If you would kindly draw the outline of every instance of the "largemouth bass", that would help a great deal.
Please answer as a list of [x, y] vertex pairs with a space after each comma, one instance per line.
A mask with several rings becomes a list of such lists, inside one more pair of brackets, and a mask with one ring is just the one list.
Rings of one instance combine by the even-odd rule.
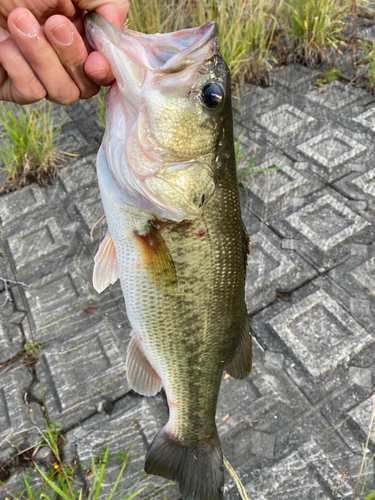
[[164, 386], [169, 408], [169, 421], [155, 437], [146, 456], [145, 472], [178, 481], [183, 500], [218, 500], [223, 498], [224, 470], [222, 453], [215, 422], [216, 405], [224, 367], [229, 374], [243, 379], [251, 370], [251, 339], [244, 297], [244, 286], [249, 239], [242, 223], [238, 195], [232, 125], [230, 73], [218, 49], [216, 23], [168, 34], [147, 35], [128, 30], [124, 34], [93, 12], [85, 17], [86, 30], [90, 43], [106, 57], [116, 78], [106, 97], [106, 129], [97, 160], [98, 180], [109, 230], [95, 258], [93, 282], [98, 293], [120, 278], [132, 331], [126, 362], [129, 384], [138, 393], [152, 397]]

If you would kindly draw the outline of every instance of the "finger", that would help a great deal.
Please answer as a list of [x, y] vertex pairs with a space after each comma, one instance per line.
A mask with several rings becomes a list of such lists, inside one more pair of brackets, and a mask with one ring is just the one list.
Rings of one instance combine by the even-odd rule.
[[85, 72], [88, 76], [91, 79], [98, 85], [105, 86], [109, 85], [114, 81], [114, 76], [110, 68], [108, 61], [99, 52], [95, 51], [88, 55], [88, 57], [85, 63], [84, 68]]
[[[18, 8], [13, 11], [8, 18], [8, 28], [20, 51], [31, 67], [47, 91], [47, 97], [50, 101], [65, 105], [74, 102], [79, 98], [80, 92], [78, 87], [63, 66], [58, 56], [49, 43], [42, 29], [33, 15], [26, 8]], [[73, 53], [75, 48], [71, 47]]]
[[20, 52], [15, 42], [7, 31], [0, 29], [0, 100], [11, 101], [20, 104], [26, 104], [38, 101], [45, 97], [47, 93], [44, 87]]
[[97, 12], [109, 22], [116, 26], [116, 27], [122, 31], [124, 25], [125, 19], [129, 9], [129, 4], [128, 0], [73, 0], [76, 5], [82, 10], [90, 11], [94, 10]]
[[97, 94], [99, 90], [98, 86], [86, 76], [83, 66], [88, 54], [85, 45], [74, 24], [65, 17], [60, 15], [55, 15], [48, 19], [45, 24], [44, 31], [46, 37], [58, 56], [62, 64], [79, 89], [81, 99], [87, 99]]
[[6, 21], [11, 12], [18, 7], [26, 7], [31, 11], [40, 24], [43, 24], [48, 18], [54, 14], [61, 14], [73, 20], [78, 14], [78, 9], [74, 3], [70, 0], [50, 0], [46, 1], [44, 0], [8, 0], [6, 1], [0, 1], [0, 25], [6, 29], [7, 25]]

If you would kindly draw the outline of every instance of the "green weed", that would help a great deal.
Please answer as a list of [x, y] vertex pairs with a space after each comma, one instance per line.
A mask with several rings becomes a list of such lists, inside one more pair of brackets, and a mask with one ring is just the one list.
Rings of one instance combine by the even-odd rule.
[[40, 349], [41, 346], [37, 343], [29, 342], [31, 343], [25, 343], [24, 348], [25, 353], [29, 356], [32, 357], [37, 357], [39, 353]]
[[265, 172], [280, 170], [283, 166], [272, 167], [264, 169], [258, 169], [255, 167], [253, 165], [258, 155], [259, 151], [256, 152], [246, 166], [243, 166], [240, 164], [241, 160], [241, 156], [240, 147], [243, 137], [243, 132], [237, 140], [235, 144], [235, 151], [237, 174], [237, 179], [239, 190], [245, 191], [247, 189], [242, 186], [242, 182], [250, 175]]
[[292, 53], [293, 59], [308, 65], [315, 65], [328, 60], [330, 49], [338, 50], [341, 41], [346, 18], [349, 16], [351, 8], [351, 0], [284, 0], [282, 11], [282, 16], [289, 47], [288, 48]]
[[324, 90], [324, 86], [329, 83], [342, 77], [342, 75], [341, 71], [335, 68], [330, 68], [320, 74], [314, 83], [315, 87], [316, 87], [320, 90]]
[[362, 59], [361, 64], [367, 64], [369, 65], [367, 73], [367, 78], [372, 92], [375, 87], [375, 42], [363, 42], [361, 45], [362, 50], [364, 50], [366, 55], [364, 59]]
[[0, 126], [5, 130], [1, 132], [2, 139], [0, 145], [0, 159], [5, 166], [0, 166], [0, 170], [8, 174], [5, 181], [0, 187], [0, 191], [12, 186], [17, 188], [34, 181], [40, 182], [56, 175], [59, 163], [61, 163], [63, 153], [58, 150], [58, 135], [64, 123], [64, 114], [61, 110], [60, 122], [56, 125], [52, 112], [52, 104], [44, 100], [35, 105], [21, 106], [11, 103], [0, 102]]
[[[65, 500], [104, 500], [102, 489], [103, 480], [107, 464], [109, 463], [110, 447], [109, 445], [101, 451], [98, 464], [96, 464], [93, 456], [91, 462], [91, 471], [92, 479], [91, 486], [85, 490], [81, 487], [77, 488], [79, 484], [75, 478], [75, 467], [66, 465], [60, 462], [57, 442], [53, 439], [61, 437], [59, 430], [61, 429], [60, 424], [54, 424], [56, 429], [52, 430], [48, 425], [44, 434], [47, 441], [43, 443], [50, 446], [59, 463], [51, 463], [47, 474], [34, 462], [34, 468], [30, 467], [23, 473], [23, 481], [26, 491], [26, 495], [15, 490], [0, 482], [8, 491], [10, 496], [9, 500], [18, 500], [22, 499], [31, 500], [57, 500], [57, 498]], [[109, 494], [104, 498], [107, 500], [113, 500], [118, 497], [117, 490], [121, 479], [130, 461], [130, 455], [124, 449], [116, 454], [116, 457], [120, 458], [122, 462], [121, 467], [115, 482]], [[139, 477], [120, 500], [132, 500], [147, 488], [148, 484], [136, 489], [139, 483], [146, 475], [144, 474]], [[43, 485], [36, 491], [32, 484], [36, 474], [37, 472], [43, 481]], [[42, 444], [38, 442], [38, 447]]]

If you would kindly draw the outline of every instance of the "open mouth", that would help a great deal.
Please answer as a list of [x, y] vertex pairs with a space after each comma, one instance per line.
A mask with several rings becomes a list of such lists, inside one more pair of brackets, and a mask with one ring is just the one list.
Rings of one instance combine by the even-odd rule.
[[175, 72], [190, 65], [205, 60], [212, 54], [217, 53], [217, 28], [215, 22], [210, 22], [201, 27], [182, 30], [174, 33], [148, 35], [127, 29], [124, 34], [102, 18], [99, 14], [93, 12], [86, 14], [85, 21], [86, 31], [90, 44], [108, 58], [109, 44], [115, 47], [126, 56], [146, 70], [160, 72]]

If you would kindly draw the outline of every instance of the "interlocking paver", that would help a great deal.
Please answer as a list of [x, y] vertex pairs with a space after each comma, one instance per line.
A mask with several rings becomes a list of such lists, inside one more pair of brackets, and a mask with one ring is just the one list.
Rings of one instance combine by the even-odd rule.
[[334, 266], [341, 261], [350, 250], [349, 245], [355, 241], [366, 244], [372, 240], [374, 228], [372, 224], [348, 207], [345, 199], [340, 197], [332, 190], [324, 190], [315, 195], [311, 196], [305, 200], [306, 204], [295, 211], [282, 213], [270, 219], [270, 226], [278, 231], [285, 238], [298, 239], [298, 250], [307, 258], [317, 265], [325, 268]]
[[112, 401], [126, 394], [129, 390], [125, 369], [126, 349], [130, 336], [118, 335], [116, 326], [104, 320], [94, 326], [90, 326], [87, 330], [77, 333], [73, 338], [47, 346], [44, 350], [40, 366], [40, 371], [43, 384], [46, 388], [45, 392], [46, 404], [49, 409], [50, 417], [67, 427], [92, 415], [97, 409], [99, 404], [108, 401]]
[[251, 314], [260, 309], [264, 308], [275, 300], [277, 291], [283, 292], [287, 292], [300, 285], [311, 278], [316, 274], [315, 270], [302, 259], [292, 251], [281, 249], [281, 240], [266, 228], [262, 227], [262, 229], [256, 233], [251, 235], [251, 252], [248, 259], [248, 267], [245, 294], [248, 311]]

